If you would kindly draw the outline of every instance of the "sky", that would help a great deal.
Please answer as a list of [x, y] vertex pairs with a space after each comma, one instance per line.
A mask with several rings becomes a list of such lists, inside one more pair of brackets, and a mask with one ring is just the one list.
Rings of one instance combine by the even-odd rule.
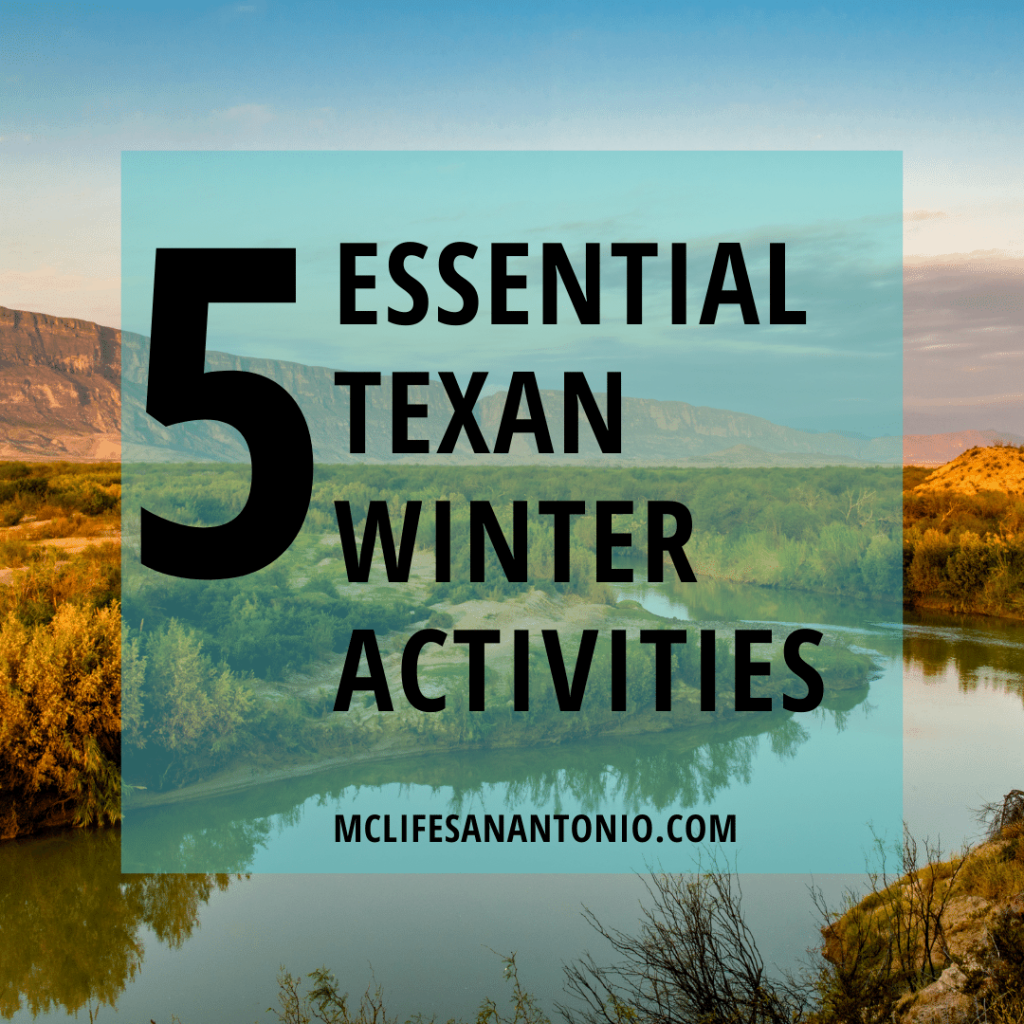
[[123, 150], [332, 149], [901, 150], [904, 170], [905, 336], [905, 429], [911, 432], [990, 427], [1024, 434], [1024, 95], [1024, 15], [1017, 4], [635, 4], [589, 3], [350, 3], [0, 4], [0, 304], [120, 325], [120, 169]]

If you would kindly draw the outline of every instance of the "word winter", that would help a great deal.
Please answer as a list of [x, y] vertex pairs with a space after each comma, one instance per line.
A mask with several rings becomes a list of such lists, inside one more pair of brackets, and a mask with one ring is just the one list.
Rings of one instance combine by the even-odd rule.
[[[350, 582], [368, 582], [376, 543], [378, 537], [389, 582], [408, 582], [423, 502], [413, 500], [406, 503], [400, 542], [396, 548], [387, 501], [377, 500], [368, 504], [361, 548], [357, 546], [350, 501], [334, 501], [347, 574]], [[490, 541], [505, 578], [511, 582], [527, 583], [529, 559], [528, 503], [524, 500], [513, 501], [513, 538], [510, 546], [489, 500], [469, 502], [470, 550], [470, 582], [486, 582], [486, 539]], [[685, 505], [677, 501], [655, 500], [647, 502], [648, 581], [662, 583], [665, 557], [670, 558], [679, 581], [696, 583], [696, 577], [683, 549], [692, 532], [692, 516]], [[633, 568], [612, 566], [614, 550], [632, 546], [632, 535], [614, 531], [614, 515], [633, 515], [634, 502], [622, 500], [597, 500], [595, 504], [595, 573], [597, 582], [633, 582]], [[582, 500], [543, 500], [538, 502], [539, 515], [553, 517], [553, 582], [570, 581], [570, 530], [572, 517], [587, 514], [587, 503]], [[451, 582], [451, 502], [441, 499], [435, 502], [434, 542], [436, 582]], [[672, 534], [665, 534], [665, 516], [675, 521]]]

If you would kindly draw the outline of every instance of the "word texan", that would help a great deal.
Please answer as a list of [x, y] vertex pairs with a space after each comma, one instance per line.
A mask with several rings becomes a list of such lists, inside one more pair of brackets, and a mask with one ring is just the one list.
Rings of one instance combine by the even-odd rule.
[[[607, 373], [606, 416], [603, 418], [583, 372], [564, 372], [564, 452], [571, 455], [579, 451], [579, 410], [586, 416], [602, 453], [621, 453], [622, 441], [621, 408], [621, 372]], [[550, 455], [554, 450], [539, 387], [534, 372], [520, 371], [512, 373], [493, 453], [508, 454], [515, 433], [528, 433], [534, 436], [538, 452]], [[473, 411], [487, 377], [487, 372], [473, 372], [464, 393], [452, 372], [441, 372], [439, 376], [452, 409], [450, 421], [437, 450], [439, 454], [452, 453], [463, 431], [474, 453], [490, 453]], [[409, 402], [409, 386], [429, 386], [429, 372], [415, 371], [392, 373], [392, 450], [395, 454], [429, 453], [429, 440], [408, 438], [409, 419], [428, 417], [428, 405]], [[350, 452], [365, 453], [366, 419], [366, 388], [380, 386], [382, 378], [379, 372], [354, 372], [340, 371], [335, 373], [335, 384], [350, 388]], [[520, 406], [525, 399], [529, 416], [519, 417]]]

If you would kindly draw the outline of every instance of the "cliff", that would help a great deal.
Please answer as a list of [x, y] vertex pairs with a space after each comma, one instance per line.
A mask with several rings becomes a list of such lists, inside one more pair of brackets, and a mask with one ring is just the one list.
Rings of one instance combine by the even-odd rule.
[[86, 321], [0, 308], [0, 459], [69, 458], [117, 458], [119, 454], [121, 341], [119, 331]]
[[[352, 455], [349, 444], [349, 388], [334, 386], [334, 370], [281, 360], [270, 360], [208, 352], [207, 371], [240, 370], [262, 374], [281, 384], [300, 404], [310, 429], [316, 460], [326, 463], [364, 462], [475, 461], [491, 465], [537, 462], [601, 463], [605, 465], [755, 466], [899, 463], [903, 446], [899, 436], [872, 439], [836, 433], [813, 433], [780, 426], [757, 416], [675, 402], [623, 397], [623, 450], [621, 455], [602, 455], [585, 420], [580, 423], [580, 454], [561, 454], [564, 412], [561, 391], [543, 391], [542, 400], [556, 454], [539, 455], [532, 436], [515, 434], [509, 454], [474, 457], [463, 433], [451, 456], [396, 455], [391, 449], [391, 385], [386, 376], [381, 387], [366, 389], [366, 453]], [[247, 449], [236, 431], [220, 423], [208, 422], [164, 428], [145, 415], [145, 385], [148, 367], [148, 339], [85, 321], [0, 308], [0, 459], [117, 459], [120, 454], [122, 423], [126, 457], [138, 460], [247, 461]], [[450, 419], [450, 405], [442, 385], [434, 379], [428, 386], [409, 388], [409, 401], [426, 404], [431, 415], [410, 421], [410, 437], [429, 439], [434, 453]], [[484, 396], [474, 410], [489, 447], [493, 444], [507, 399], [505, 391]]]
[[[555, 462], [619, 465], [744, 466], [858, 464], [899, 464], [903, 441], [898, 437], [870, 439], [834, 433], [813, 433], [780, 426], [757, 416], [675, 402], [622, 397], [623, 450], [620, 455], [603, 455], [581, 413], [579, 454], [563, 454], [564, 404], [561, 391], [543, 390], [541, 396], [555, 454], [539, 455], [532, 435], [515, 434], [508, 455], [474, 456], [463, 432], [451, 456], [396, 455], [391, 449], [391, 381], [386, 375], [381, 386], [366, 388], [366, 453], [351, 455], [349, 444], [349, 388], [334, 386], [334, 369], [287, 362], [208, 352], [207, 371], [240, 370], [262, 374], [280, 383], [299, 402], [309, 427], [316, 461], [327, 463], [368, 462], [474, 462], [490, 465]], [[167, 430], [144, 417], [144, 384], [148, 362], [148, 338], [127, 338], [124, 353], [124, 426], [132, 459], [165, 458], [245, 461], [246, 449], [237, 433], [214, 423]], [[440, 382], [432, 379], [429, 385], [409, 388], [409, 402], [427, 405], [429, 416], [410, 420], [409, 437], [429, 440], [431, 453], [435, 453], [448, 424], [452, 407]], [[479, 399], [474, 412], [489, 447], [493, 447], [508, 395], [502, 390]], [[605, 409], [605, 395], [596, 395], [599, 408]]]

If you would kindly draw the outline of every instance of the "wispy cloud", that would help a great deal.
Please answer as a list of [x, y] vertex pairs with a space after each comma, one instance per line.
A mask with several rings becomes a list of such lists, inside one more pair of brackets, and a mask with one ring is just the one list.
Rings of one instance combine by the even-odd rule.
[[965, 429], [1000, 429], [1024, 434], [1024, 404], [1021, 400], [1024, 386], [1024, 259], [993, 250], [906, 259], [904, 278], [904, 404], [908, 413], [907, 428], [912, 433]]

